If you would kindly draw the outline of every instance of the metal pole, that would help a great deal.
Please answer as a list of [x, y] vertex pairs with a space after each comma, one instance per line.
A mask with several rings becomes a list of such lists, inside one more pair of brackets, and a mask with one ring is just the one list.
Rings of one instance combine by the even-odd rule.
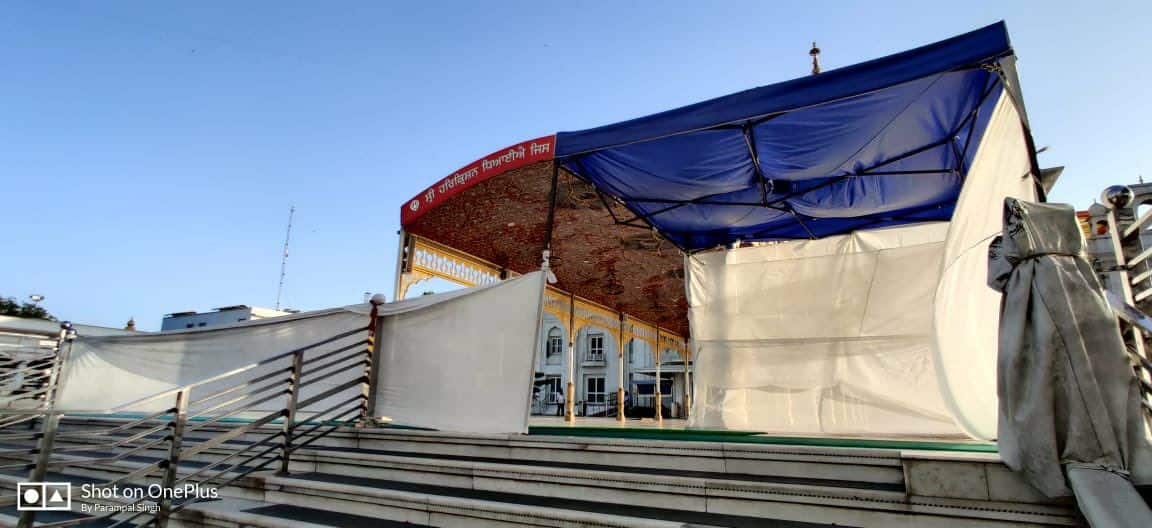
[[402, 300], [402, 291], [401, 293], [404, 262], [404, 258], [407, 247], [406, 239], [407, 235], [403, 229], [398, 231], [399, 240], [397, 250], [394, 284], [394, 288], [393, 297], [394, 301]]
[[156, 524], [161, 528], [165, 527], [172, 510], [172, 499], [171, 492], [175, 484], [179, 465], [182, 437], [186, 420], [189, 401], [189, 388], [177, 392], [176, 396], [175, 413], [173, 418], [169, 449], [169, 454], [161, 484], [163, 493], [158, 505], [158, 510], [156, 516]]
[[367, 332], [368, 349], [366, 354], [368, 363], [365, 368], [365, 379], [362, 385], [362, 405], [359, 426], [366, 427], [372, 424], [373, 419], [372, 414], [375, 410], [377, 398], [375, 389], [378, 382], [380, 367], [379, 348], [377, 333], [380, 324], [379, 317], [379, 306], [385, 302], [383, 295], [377, 294], [370, 299], [371, 307]]
[[[28, 482], [43, 482], [47, 474], [47, 469], [61, 417], [55, 411], [55, 402], [56, 388], [61, 370], [71, 349], [71, 344], [76, 335], [70, 322], [61, 322], [56, 349], [56, 357], [49, 375], [48, 388], [45, 394], [45, 414], [42, 420], [40, 438], [37, 444], [36, 460], [29, 474]], [[18, 523], [18, 528], [30, 528], [34, 525], [36, 512], [32, 510], [21, 511]], [[67, 342], [68, 349], [64, 350]]]
[[292, 435], [294, 427], [297, 407], [299, 396], [303, 364], [303, 351], [297, 351], [292, 358], [292, 365], [288, 382], [288, 391], [282, 427], [282, 437], [281, 442], [282, 446], [281, 461], [279, 474], [284, 475], [289, 474], [289, 466], [292, 448]]
[[565, 410], [565, 422], [574, 422], [574, 397], [575, 393], [574, 384], [575, 369], [574, 362], [574, 348], [576, 335], [575, 322], [575, 309], [574, 294], [570, 293], [569, 336], [567, 351], [568, 371], [568, 382], [566, 387]]
[[73, 326], [69, 321], [60, 322], [60, 330], [56, 348], [56, 357], [52, 364], [47, 382], [48, 389], [45, 393], [45, 407], [48, 409], [53, 409], [55, 404], [60, 377], [63, 369], [71, 354], [72, 346], [73, 342], [77, 336]]
[[[1109, 235], [1116, 265], [1112, 278], [1116, 279], [1120, 287], [1120, 293], [1127, 303], [1137, 306], [1131, 282], [1130, 269], [1128, 262], [1128, 253], [1138, 253], [1142, 247], [1139, 231], [1135, 233], [1135, 248], [1131, 251], [1126, 251], [1126, 246], [1123, 234], [1133, 222], [1135, 215], [1134, 209], [1130, 209], [1127, 203], [1114, 203], [1106, 197], [1105, 201], [1109, 206], [1106, 218], [1108, 223]], [[1127, 332], [1134, 352], [1139, 358], [1149, 359], [1148, 349], [1145, 341], [1146, 337], [1143, 331], [1135, 325], [1128, 325]], [[1148, 393], [1143, 390], [1143, 385], [1152, 384], [1152, 374], [1145, 369], [1134, 367], [1134, 375], [1145, 383], [1141, 385], [1141, 392], [1144, 398], [1148, 398]], [[1152, 424], [1152, 417], [1148, 421]]]
[[551, 241], [554, 228], [555, 218], [555, 212], [557, 203], [558, 193], [559, 163], [555, 160], [552, 161], [552, 173], [549, 202], [549, 207], [546, 221], [544, 245], [543, 250], [551, 250]]
[[690, 415], [692, 404], [692, 387], [691, 370], [692, 344], [690, 340], [685, 340], [685, 347], [684, 366], [685, 374], [684, 403], [683, 418], [687, 419]]
[[661, 374], [661, 353], [660, 330], [658, 326], [656, 327], [655, 366], [655, 373], [656, 381], [654, 394], [656, 402], [655, 407], [655, 415], [657, 423], [662, 423], [662, 391], [661, 387], [662, 383]]
[[623, 422], [625, 420], [624, 383], [624, 346], [625, 324], [625, 313], [619, 312], [619, 326], [617, 335], [618, 347], [618, 380], [617, 403], [617, 421]]
[[[694, 394], [694, 389], [692, 381], [692, 362], [693, 342], [690, 336], [685, 339], [685, 355], [684, 360], [685, 382], [685, 393], [684, 418], [689, 418], [691, 414], [692, 403]], [[684, 255], [683, 269], [685, 274], [684, 279], [686, 285], [690, 285], [692, 281], [690, 255], [686, 253]], [[688, 291], [692, 288], [685, 288]]]
[[[47, 467], [59, 423], [60, 417], [50, 410], [43, 419], [41, 429], [41, 437], [37, 447], [35, 464], [28, 478], [28, 482], [43, 482], [47, 472]], [[32, 510], [21, 511], [18, 523], [18, 528], [30, 528], [34, 526], [36, 511]]]

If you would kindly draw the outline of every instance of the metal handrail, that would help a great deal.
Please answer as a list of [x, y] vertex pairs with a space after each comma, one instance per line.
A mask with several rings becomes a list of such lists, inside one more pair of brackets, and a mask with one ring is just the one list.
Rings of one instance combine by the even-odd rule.
[[165, 397], [172, 397], [180, 393], [234, 376], [245, 373], [289, 357], [364, 331], [366, 330], [362, 328], [344, 332], [315, 343], [290, 351], [275, 355], [264, 360], [231, 370], [209, 378], [182, 386], [164, 391], [104, 410], [90, 411], [82, 411], [86, 414], [116, 414]]
[[[1106, 293], [1106, 299], [1117, 319], [1123, 323], [1139, 329], [1146, 334], [1152, 334], [1152, 318], [1138, 308], [1127, 302], [1120, 296], [1110, 291]], [[1137, 374], [1136, 378], [1141, 394], [1141, 402], [1145, 415], [1146, 420], [1152, 425], [1152, 384], [1147, 380], [1152, 379], [1152, 361], [1141, 355], [1137, 350], [1127, 349], [1132, 367]]]
[[1126, 227], [1121, 235], [1121, 239], [1128, 239], [1135, 235], [1139, 234], [1144, 227], [1148, 226], [1152, 217], [1152, 210], [1149, 210], [1140, 215], [1133, 223]]
[[[37, 440], [37, 447], [0, 451], [0, 459], [36, 455], [35, 463], [15, 464], [31, 469], [29, 481], [42, 481], [49, 468], [104, 465], [158, 449], [165, 449], [167, 454], [96, 487], [109, 487], [158, 477], [165, 488], [191, 480], [225, 486], [280, 461], [280, 472], [288, 472], [292, 453], [357, 420], [367, 421], [374, 374], [373, 365], [378, 303], [374, 302], [367, 326], [340, 333], [301, 347], [204, 379], [105, 409], [89, 411], [66, 411], [54, 408], [55, 384], [61, 364], [67, 360], [67, 353], [54, 355], [50, 386], [44, 393], [47, 409], [4, 411], [17, 417], [0, 424], [24, 423], [38, 418], [43, 423], [39, 431], [0, 435], [0, 440]], [[151, 513], [141, 524], [164, 526], [171, 515], [199, 501], [196, 497], [179, 501], [167, 496], [155, 500], [144, 497], [123, 503], [136, 509], [132, 514], [115, 512], [39, 526], [68, 526], [102, 519], [116, 521], [111, 527], [132, 523]], [[66, 432], [60, 429], [62, 417], [79, 415], [106, 416], [160, 404], [163, 408], [114, 427]], [[246, 413], [245, 421], [200, 439], [188, 435]], [[208, 454], [217, 458], [191, 472], [180, 473], [181, 461]], [[32, 527], [35, 511], [21, 512], [19, 527]], [[362, 389], [334, 404], [328, 400], [357, 387]], [[345, 345], [339, 341], [364, 333], [367, 337]], [[220, 384], [209, 394], [195, 395], [193, 391]], [[267, 410], [261, 407], [282, 397], [284, 403]], [[207, 419], [189, 425], [189, 416], [202, 416]], [[109, 456], [81, 456], [110, 449]], [[235, 443], [247, 435], [257, 435], [250, 441]], [[305, 398], [301, 391], [316, 386]]]
[[[55, 378], [60, 366], [59, 351], [68, 338], [74, 334], [70, 323], [62, 323], [55, 348], [48, 350], [38, 348], [32, 353], [6, 350], [0, 351], [0, 388], [7, 403], [4, 414], [8, 415], [41, 414], [54, 394]], [[10, 419], [8, 422], [0, 422], [0, 428], [12, 425]], [[23, 401], [23, 408], [13, 409], [13, 405], [19, 405]], [[25, 421], [18, 419], [14, 421]]]

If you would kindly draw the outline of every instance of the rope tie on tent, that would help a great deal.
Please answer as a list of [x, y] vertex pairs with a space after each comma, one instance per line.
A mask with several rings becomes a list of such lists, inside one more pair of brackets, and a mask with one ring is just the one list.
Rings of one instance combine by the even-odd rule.
[[1003, 75], [1003, 68], [999, 63], [995, 62], [993, 63], [987, 63], [980, 66], [983, 70], [1001, 75]]
[[1072, 468], [1104, 471], [1115, 474], [1131, 481], [1131, 472], [1120, 468], [1093, 463], [1080, 463], [1066, 462], [1065, 467]]

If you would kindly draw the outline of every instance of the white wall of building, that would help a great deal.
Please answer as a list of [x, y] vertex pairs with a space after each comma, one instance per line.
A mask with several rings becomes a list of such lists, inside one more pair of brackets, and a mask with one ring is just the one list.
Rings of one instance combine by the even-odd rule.
[[[611, 330], [595, 326], [583, 326], [576, 332], [573, 349], [576, 412], [581, 413], [580, 402], [589, 402], [589, 378], [603, 378], [603, 402], [613, 401], [620, 384], [620, 362], [618, 342]], [[565, 324], [551, 314], [545, 313], [540, 332], [536, 365], [538, 391], [545, 404], [535, 406], [539, 414], [558, 414], [557, 406], [549, 404], [557, 398], [547, 393], [554, 390], [563, 395], [569, 380], [568, 331]], [[624, 370], [623, 387], [633, 398], [637, 393], [636, 381], [646, 379], [653, 380], [656, 368], [655, 355], [651, 346], [643, 341], [633, 339], [624, 346]], [[672, 378], [672, 392], [665, 391], [663, 405], [681, 407], [685, 391], [684, 368], [679, 353], [666, 349], [661, 356], [663, 378]], [[602, 349], [601, 359], [597, 359], [596, 348]], [[593, 394], [593, 401], [600, 397]], [[541, 385], [550, 387], [542, 390]], [[593, 348], [597, 342], [601, 346]]]
[[238, 306], [219, 308], [214, 311], [197, 313], [181, 313], [171, 314], [165, 317], [162, 322], [161, 331], [171, 331], [224, 326], [252, 320], [288, 315], [295, 312], [239, 305]]

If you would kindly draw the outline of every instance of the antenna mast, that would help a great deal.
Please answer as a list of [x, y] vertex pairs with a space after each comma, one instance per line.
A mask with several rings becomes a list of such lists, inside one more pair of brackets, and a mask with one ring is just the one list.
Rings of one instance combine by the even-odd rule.
[[816, 42], [812, 42], [812, 47], [809, 52], [812, 59], [812, 75], [816, 75], [821, 73], [822, 69], [819, 63], [819, 56], [821, 52], [820, 48], [817, 47]]
[[282, 294], [286, 272], [286, 266], [289, 253], [289, 245], [294, 213], [294, 206], [290, 206], [289, 216], [287, 226], [286, 235], [284, 243], [279, 282], [276, 299], [275, 309], [280, 310]]

